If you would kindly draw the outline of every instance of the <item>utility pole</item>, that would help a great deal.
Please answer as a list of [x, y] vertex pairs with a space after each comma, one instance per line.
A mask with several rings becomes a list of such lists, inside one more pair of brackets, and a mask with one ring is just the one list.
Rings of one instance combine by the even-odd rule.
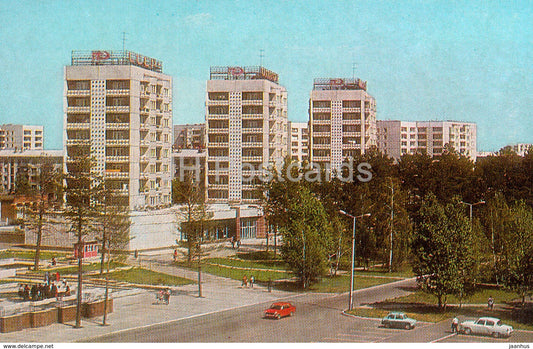
[[305, 237], [303, 229], [302, 231], [303, 249], [303, 284], [304, 290], [306, 287], [306, 273], [305, 275], [306, 267], [306, 262], [305, 245]]
[[393, 232], [394, 212], [394, 187], [392, 177], [391, 180], [391, 212], [390, 233], [390, 246], [389, 267], [389, 273], [391, 273], [392, 269], [393, 248]]

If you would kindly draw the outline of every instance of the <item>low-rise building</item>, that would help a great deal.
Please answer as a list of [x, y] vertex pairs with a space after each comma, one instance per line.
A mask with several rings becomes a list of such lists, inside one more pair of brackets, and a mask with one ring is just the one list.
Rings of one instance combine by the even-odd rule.
[[44, 142], [43, 126], [33, 125], [9, 124], [0, 125], [0, 149], [13, 149], [18, 151], [27, 150], [42, 150]]

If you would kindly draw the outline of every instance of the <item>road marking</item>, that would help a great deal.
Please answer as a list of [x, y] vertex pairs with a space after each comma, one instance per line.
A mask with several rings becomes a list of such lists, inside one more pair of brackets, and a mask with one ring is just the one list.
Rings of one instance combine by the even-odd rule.
[[457, 333], [453, 333], [445, 336], [432, 341], [429, 343], [436, 343], [440, 341], [457, 335]]

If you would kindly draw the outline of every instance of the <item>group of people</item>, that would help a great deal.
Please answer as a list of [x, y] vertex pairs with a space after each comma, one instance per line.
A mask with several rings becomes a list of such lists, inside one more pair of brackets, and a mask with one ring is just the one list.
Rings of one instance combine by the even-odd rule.
[[54, 298], [59, 299], [64, 296], [70, 296], [71, 291], [69, 286], [66, 280], [62, 280], [61, 282], [54, 281], [46, 283], [33, 284], [31, 287], [27, 284], [19, 284], [18, 295], [25, 301], [29, 300], [36, 301], [45, 299]]
[[164, 289], [166, 290], [161, 289], [158, 294], [157, 296], [157, 300], [163, 302], [167, 305], [169, 304], [170, 296], [170, 289]]
[[[459, 321], [457, 316], [455, 316], [452, 321], [451, 325], [451, 329], [452, 333], [457, 333], [458, 331]], [[487, 302], [487, 309], [491, 311], [493, 310], [494, 306], [494, 299], [490, 295], [488, 299]]]
[[243, 278], [242, 283], [242, 287], [246, 287], [250, 286], [252, 289], [255, 282], [255, 278], [252, 274], [248, 279], [246, 275], [244, 275]]

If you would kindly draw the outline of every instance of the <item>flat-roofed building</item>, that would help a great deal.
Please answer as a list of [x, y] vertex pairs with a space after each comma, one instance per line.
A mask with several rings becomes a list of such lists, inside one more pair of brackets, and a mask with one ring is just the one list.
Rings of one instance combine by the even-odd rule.
[[162, 73], [162, 62], [130, 51], [73, 51], [71, 65], [65, 67], [64, 118], [64, 137], [65, 171], [70, 172], [69, 164], [76, 155], [91, 155], [95, 160], [94, 172], [103, 177], [109, 187], [113, 189], [115, 203], [127, 206], [132, 210], [163, 207], [171, 205], [171, 190], [172, 106], [172, 77]]
[[371, 147], [376, 145], [376, 101], [366, 90], [366, 82], [356, 78], [321, 78], [315, 79], [309, 103], [309, 114], [310, 160], [324, 168], [329, 168], [339, 174], [343, 162], [348, 158], [363, 154]]
[[288, 154], [292, 160], [302, 163], [305, 161], [309, 161], [309, 140], [308, 123], [304, 122], [293, 122], [289, 121], [288, 126], [289, 139], [288, 140]]
[[442, 155], [445, 146], [448, 144], [460, 154], [468, 157], [475, 161], [477, 154], [476, 144], [477, 134], [477, 127], [475, 123], [458, 121], [410, 121], [388, 120], [377, 120], [378, 134], [378, 148], [383, 152], [398, 161], [402, 155], [408, 154], [423, 153], [432, 156], [437, 156]]
[[194, 124], [174, 125], [174, 149], [205, 149], [206, 144], [205, 139], [205, 124]]
[[278, 83], [278, 74], [261, 67], [211, 67], [210, 78], [207, 82], [206, 109], [207, 157], [207, 201], [223, 203], [257, 202], [261, 197], [258, 187], [264, 169], [282, 163], [287, 151], [287, 90]]
[[26, 150], [42, 150], [44, 142], [43, 126], [37, 125], [6, 124], [5, 124], [0, 126], [0, 149], [14, 149], [19, 151]]

